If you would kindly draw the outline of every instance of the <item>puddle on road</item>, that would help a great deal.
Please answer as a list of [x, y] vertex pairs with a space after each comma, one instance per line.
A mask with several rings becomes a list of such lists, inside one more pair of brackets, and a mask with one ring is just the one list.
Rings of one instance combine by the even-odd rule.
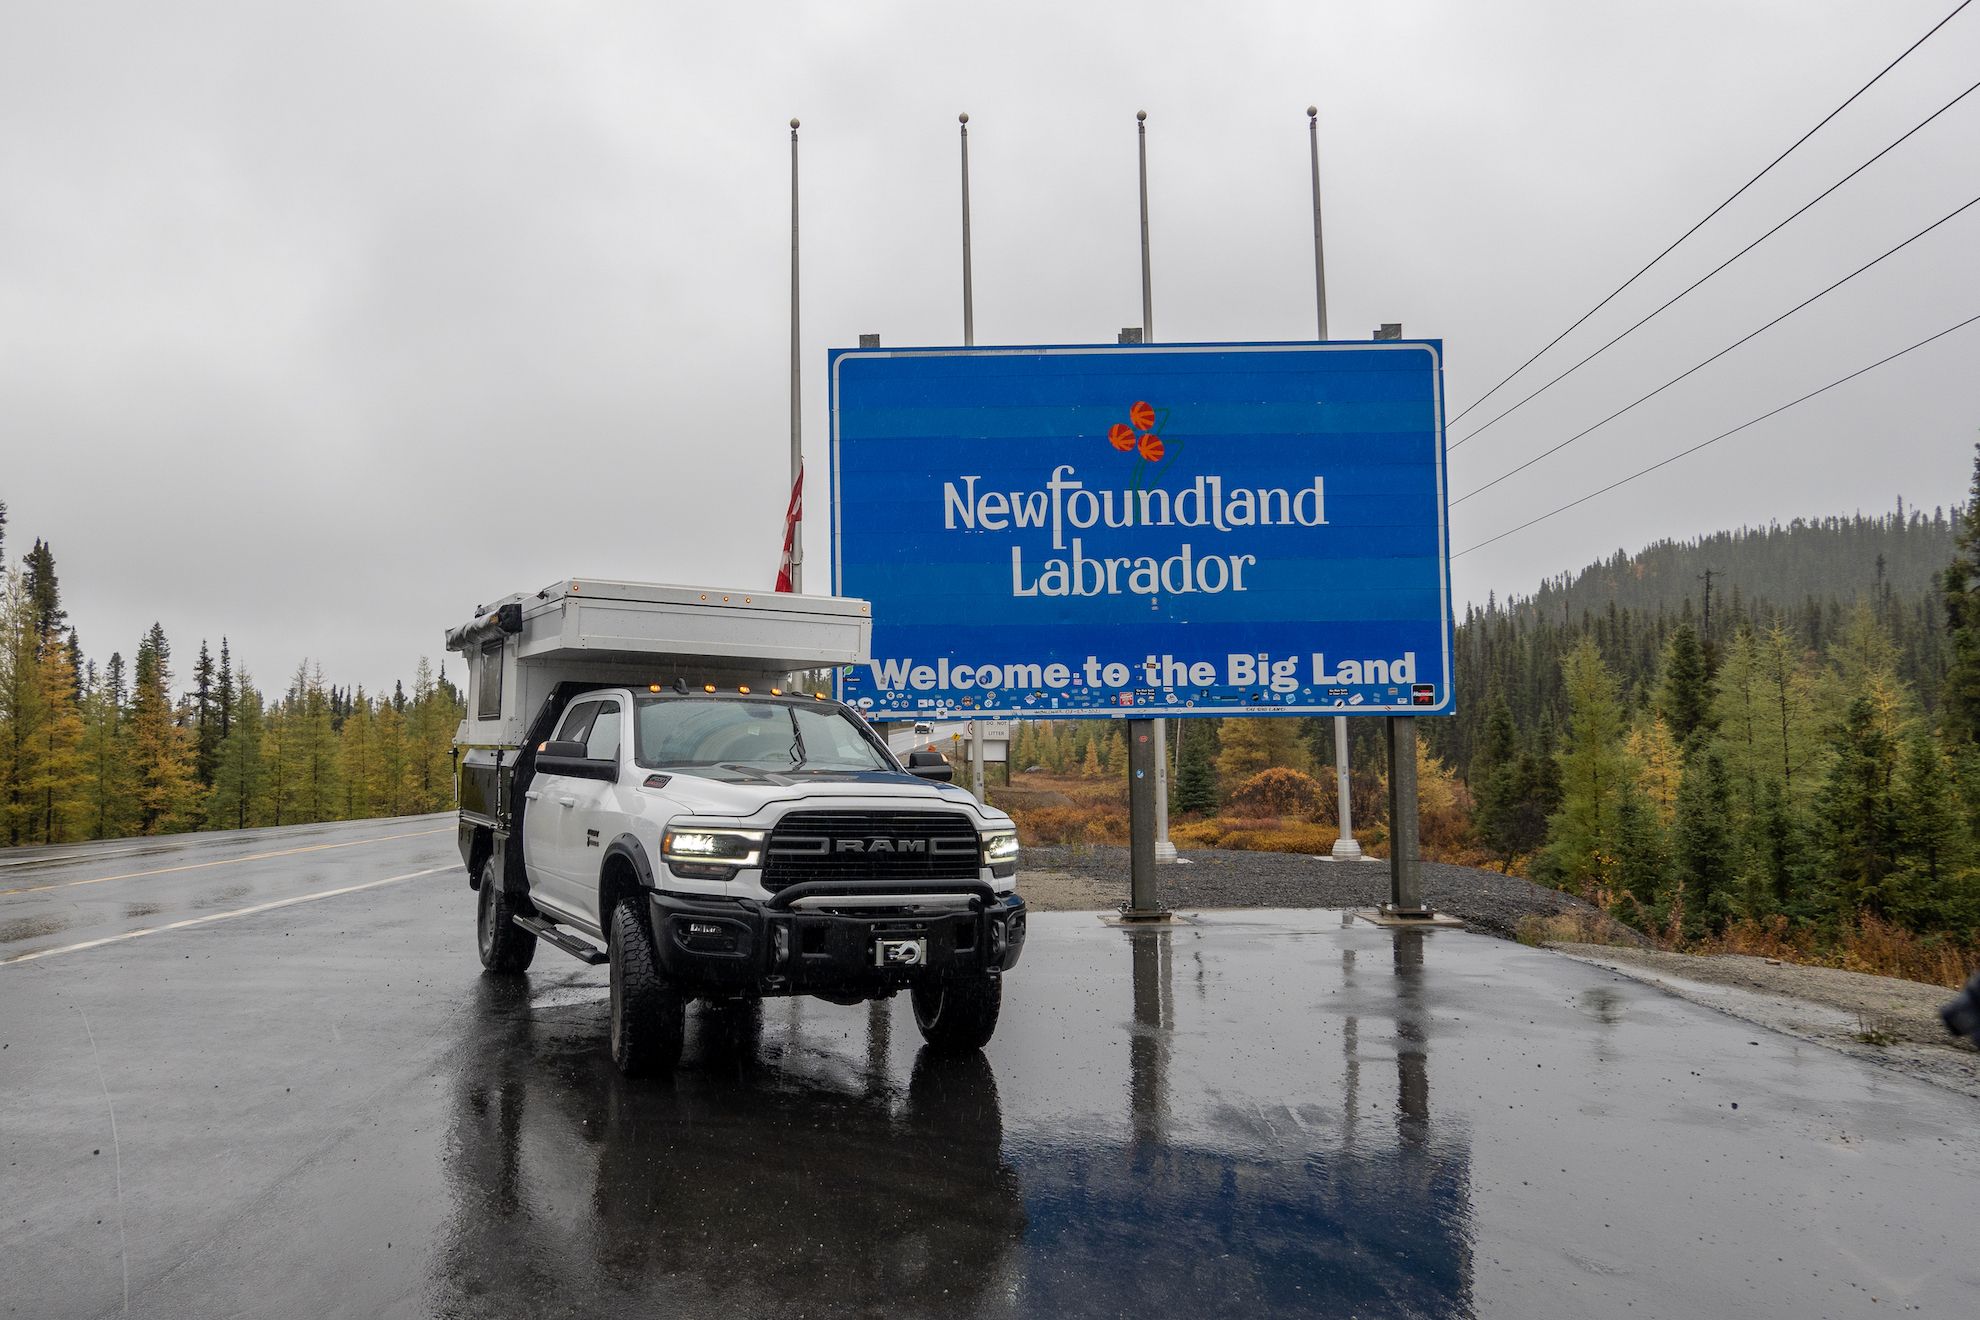
[[66, 918], [52, 915], [16, 919], [0, 924], [0, 944], [7, 944], [52, 935], [66, 928], [70, 923]]
[[141, 902], [126, 904], [123, 909], [123, 916], [127, 919], [135, 919], [155, 915], [162, 910], [160, 905], [153, 903]]
[[578, 983], [555, 986], [540, 992], [530, 994], [530, 1008], [539, 1009], [603, 1003], [609, 1000], [609, 986]]

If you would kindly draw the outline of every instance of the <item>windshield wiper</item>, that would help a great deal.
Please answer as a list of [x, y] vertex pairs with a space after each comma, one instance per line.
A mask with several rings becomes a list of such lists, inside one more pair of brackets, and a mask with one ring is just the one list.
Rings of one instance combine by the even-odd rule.
[[794, 708], [786, 708], [789, 712], [794, 736], [790, 752], [792, 760], [792, 767], [796, 768], [804, 764], [807, 758], [807, 754], [801, 731], [797, 721]]

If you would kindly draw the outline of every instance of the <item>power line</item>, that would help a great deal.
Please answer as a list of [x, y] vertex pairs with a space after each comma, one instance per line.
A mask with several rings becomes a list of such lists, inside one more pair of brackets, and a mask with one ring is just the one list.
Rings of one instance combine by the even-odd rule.
[[1865, 272], [1980, 202], [1979, 195], [1918, 232], [1729, 345], [1597, 422], [1476, 488], [1451, 502], [1452, 507], [1478, 495], [1563, 449], [1729, 353]]
[[1453, 556], [1457, 558], [1534, 526], [1773, 417], [1980, 320], [1980, 313], [1966, 319], [1742, 424], [1683, 450], [1601, 488], [1508, 530], [1471, 546]]
[[1980, 82], [1975, 82], [1902, 135], [1877, 152], [1790, 215], [1733, 254], [1684, 289], [1564, 371], [1449, 446], [1453, 449], [1468, 442], [1575, 372], [1666, 310], [1793, 221], [1980, 88]]
[[1655, 257], [1508, 375], [1451, 420], [1454, 424], [1489, 398], [1634, 283], [1785, 159], [1967, 7], [1973, 0], [1962, 0], [1954, 9], [1760, 171], [1688, 229]]

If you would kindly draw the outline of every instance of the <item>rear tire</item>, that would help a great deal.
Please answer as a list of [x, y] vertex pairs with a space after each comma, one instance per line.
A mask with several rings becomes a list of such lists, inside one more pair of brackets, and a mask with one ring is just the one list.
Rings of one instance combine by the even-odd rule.
[[477, 930], [479, 955], [484, 969], [499, 974], [521, 974], [531, 965], [538, 943], [536, 934], [514, 924], [512, 919], [517, 910], [510, 897], [501, 888], [495, 862], [491, 859], [483, 865], [478, 895]]
[[946, 1053], [980, 1050], [992, 1038], [1000, 1016], [1002, 976], [980, 975], [911, 988], [910, 995], [916, 1023], [928, 1047]]
[[610, 1046], [615, 1065], [628, 1078], [670, 1071], [679, 1059], [685, 1031], [685, 999], [662, 976], [645, 908], [637, 897], [622, 898], [613, 910], [609, 937], [610, 1005]]

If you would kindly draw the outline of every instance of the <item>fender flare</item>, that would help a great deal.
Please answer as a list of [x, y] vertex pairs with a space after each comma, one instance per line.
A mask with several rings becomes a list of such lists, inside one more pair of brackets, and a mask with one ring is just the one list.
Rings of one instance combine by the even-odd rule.
[[630, 862], [635, 872], [639, 885], [646, 889], [656, 888], [655, 872], [649, 856], [640, 840], [629, 832], [618, 836], [606, 846], [601, 863], [601, 878], [605, 863], [616, 857], [623, 857]]

